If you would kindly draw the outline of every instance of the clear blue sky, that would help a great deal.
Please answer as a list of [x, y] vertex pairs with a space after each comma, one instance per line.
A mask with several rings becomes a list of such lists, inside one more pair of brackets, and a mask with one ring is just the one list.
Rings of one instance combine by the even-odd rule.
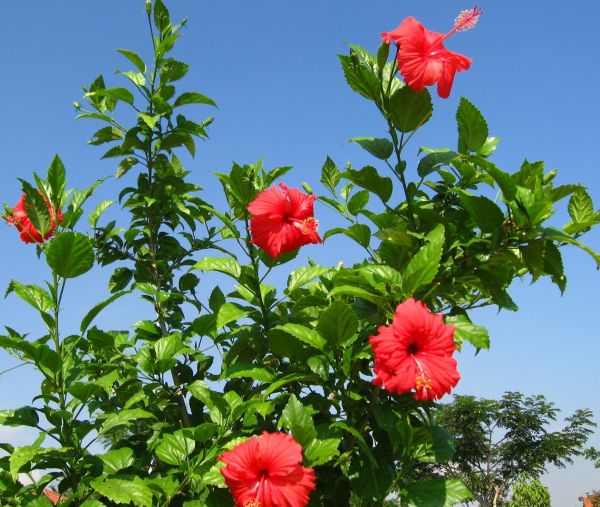
[[[221, 202], [212, 172], [228, 170], [232, 160], [248, 163], [262, 157], [268, 166], [293, 165], [296, 169], [285, 182], [294, 186], [306, 179], [317, 191], [320, 168], [327, 154], [342, 165], [350, 158], [356, 166], [375, 162], [346, 140], [353, 136], [383, 136], [385, 127], [371, 104], [347, 89], [335, 54], [346, 51], [345, 40], [376, 51], [381, 31], [393, 29], [405, 16], [414, 15], [433, 31], [448, 31], [460, 10], [471, 6], [463, 2], [431, 0], [378, 1], [332, 0], [325, 2], [198, 0], [168, 1], [174, 20], [186, 16], [190, 20], [176, 55], [193, 66], [183, 85], [211, 96], [219, 105], [219, 110], [193, 109], [199, 120], [212, 113], [217, 118], [210, 130], [211, 140], [200, 145], [195, 161], [185, 160], [197, 180], [205, 186], [208, 200]], [[600, 207], [600, 172], [596, 156], [600, 138], [600, 71], [596, 63], [600, 40], [597, 29], [600, 4], [591, 1], [481, 1], [485, 13], [476, 29], [453, 36], [446, 46], [474, 59], [472, 69], [457, 76], [451, 96], [445, 101], [434, 96], [435, 116], [408, 148], [407, 157], [421, 145], [454, 147], [456, 140], [454, 113], [461, 95], [469, 98], [486, 115], [491, 133], [503, 139], [493, 160], [505, 170], [516, 170], [524, 158], [547, 161], [547, 169], [559, 168], [558, 182], [582, 182]], [[29, 178], [33, 170], [43, 173], [55, 152], [65, 161], [71, 187], [82, 187], [115, 171], [110, 161], [99, 161], [100, 150], [85, 145], [96, 124], [86, 120], [75, 121], [71, 101], [81, 98], [81, 88], [101, 72], [116, 87], [126, 80], [112, 73], [116, 69], [128, 70], [127, 62], [113, 50], [126, 47], [148, 55], [148, 42], [143, 0], [62, 0], [58, 2], [23, 1], [4, 4], [0, 51], [3, 66], [0, 90], [3, 117], [0, 126], [0, 200], [14, 205], [20, 194], [17, 177]], [[482, 311], [473, 317], [490, 329], [493, 348], [476, 356], [467, 347], [458, 359], [463, 378], [456, 392], [496, 398], [506, 390], [545, 395], [568, 414], [577, 408], [591, 407], [600, 423], [599, 371], [600, 335], [596, 322], [600, 308], [597, 288], [600, 278], [590, 257], [572, 249], [563, 254], [569, 283], [562, 299], [557, 289], [544, 281], [530, 287], [528, 280], [513, 287], [520, 313]], [[39, 283], [46, 272], [31, 248], [20, 243], [14, 230], [4, 225], [0, 230], [2, 248], [1, 288], [13, 278], [28, 283]], [[548, 474], [554, 506], [571, 507], [583, 491], [600, 488], [600, 471], [580, 462], [573, 469]], [[74, 327], [87, 308], [104, 297], [108, 273], [99, 270], [68, 288]], [[31, 372], [23, 368], [0, 377], [0, 408], [29, 404], [36, 384]], [[32, 314], [12, 295], [0, 305], [1, 322], [23, 331], [38, 332]], [[302, 253], [328, 264], [351, 260], [341, 242], [338, 248], [309, 247]], [[104, 326], [129, 327], [134, 300], [113, 307], [104, 316]], [[97, 200], [111, 198], [115, 187], [109, 181], [98, 194]], [[600, 251], [600, 232], [593, 232], [585, 241]], [[558, 226], [568, 221], [564, 209], [553, 218]], [[0, 354], [0, 371], [15, 363]], [[29, 437], [11, 430], [12, 439], [23, 442]], [[322, 218], [323, 230], [333, 224]]]

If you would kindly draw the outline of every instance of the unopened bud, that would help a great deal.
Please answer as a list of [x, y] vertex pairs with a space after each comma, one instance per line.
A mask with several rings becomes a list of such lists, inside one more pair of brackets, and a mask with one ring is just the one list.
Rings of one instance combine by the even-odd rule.
[[145, 4], [146, 14], [149, 15], [151, 14], [151, 0], [146, 0]]
[[308, 183], [303, 181], [302, 184], [303, 189], [307, 192], [307, 193], [312, 195], [314, 193], [311, 187]]

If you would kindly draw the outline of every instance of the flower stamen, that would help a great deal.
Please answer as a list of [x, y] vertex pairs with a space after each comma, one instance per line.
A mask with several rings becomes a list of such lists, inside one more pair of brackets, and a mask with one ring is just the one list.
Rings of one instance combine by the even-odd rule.
[[319, 223], [314, 217], [309, 217], [305, 219], [299, 225], [301, 231], [305, 234], [309, 234], [317, 231]]
[[478, 5], [474, 5], [474, 7], [470, 9], [466, 9], [461, 11], [455, 20], [454, 31], [467, 31], [473, 28], [477, 24], [479, 17], [483, 14], [483, 10]]
[[428, 390], [432, 388], [432, 385], [431, 378], [427, 376], [423, 373], [420, 373], [415, 376], [415, 386], [416, 390], [425, 389], [423, 390]]

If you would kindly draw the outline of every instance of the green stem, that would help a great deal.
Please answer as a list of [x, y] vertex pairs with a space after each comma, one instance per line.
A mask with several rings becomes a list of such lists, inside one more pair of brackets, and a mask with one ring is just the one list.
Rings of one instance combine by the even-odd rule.
[[[150, 255], [150, 271], [155, 288], [159, 293], [162, 287], [162, 277], [158, 270], [157, 266], [156, 257], [159, 231], [162, 223], [160, 219], [156, 221], [149, 204], [146, 204], [146, 211], [147, 223], [149, 232], [148, 237], [148, 247]], [[180, 387], [181, 383], [177, 370], [173, 367], [171, 370], [172, 379], [177, 391], [176, 396], [182, 421], [185, 427], [190, 427], [192, 424], [191, 418], [186, 405], [183, 391]], [[148, 20], [154, 51], [154, 67], [151, 74], [150, 91], [150, 98], [148, 101], [148, 112], [150, 116], [154, 116], [154, 110], [153, 103], [151, 99], [156, 92], [156, 77], [158, 72], [159, 62], [150, 13], [148, 16]], [[148, 174], [148, 191], [149, 197], [152, 197], [154, 186], [154, 158], [152, 148], [154, 134], [152, 130], [146, 140], [146, 145], [144, 152]], [[157, 319], [162, 337], [168, 336], [169, 332], [165, 318], [163, 307], [157, 298], [155, 301], [155, 308], [157, 315]], [[156, 125], [160, 130], [160, 124]]]
[[[250, 258], [254, 273], [254, 277], [253, 278], [255, 286], [253, 291], [258, 300], [263, 322], [263, 326], [266, 333], [270, 328], [270, 324], [268, 311], [265, 304], [261, 289], [261, 280], [259, 272], [259, 266], [255, 248], [249, 237], [247, 239], [248, 254]], [[249, 224], [248, 217], [244, 216], [246, 231], [249, 231]]]
[[394, 127], [390, 120], [388, 118], [388, 124], [390, 135], [391, 135], [397, 162], [394, 172], [398, 177], [401, 183], [404, 192], [408, 210], [408, 218], [411, 229], [416, 230], [416, 223], [413, 205], [413, 196], [409, 194], [408, 187], [405, 176], [405, 172], [402, 166], [402, 150], [406, 143], [404, 141], [404, 133], [402, 133], [399, 140]]

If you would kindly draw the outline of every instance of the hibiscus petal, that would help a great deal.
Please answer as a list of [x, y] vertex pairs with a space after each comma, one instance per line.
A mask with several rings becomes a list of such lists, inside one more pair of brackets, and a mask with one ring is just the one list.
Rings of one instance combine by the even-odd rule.
[[269, 477], [285, 477], [290, 475], [302, 460], [302, 447], [295, 441], [291, 435], [280, 433], [270, 434], [265, 432], [259, 440], [261, 460], [263, 463], [268, 464]]
[[285, 193], [274, 187], [272, 187], [261, 192], [248, 206], [248, 211], [253, 215], [279, 215], [283, 216], [288, 210], [289, 206]]
[[315, 196], [306, 194], [295, 188], [290, 188], [283, 184], [279, 184], [286, 194], [289, 201], [289, 207], [291, 215], [294, 218], [302, 220], [314, 216], [314, 206]]

